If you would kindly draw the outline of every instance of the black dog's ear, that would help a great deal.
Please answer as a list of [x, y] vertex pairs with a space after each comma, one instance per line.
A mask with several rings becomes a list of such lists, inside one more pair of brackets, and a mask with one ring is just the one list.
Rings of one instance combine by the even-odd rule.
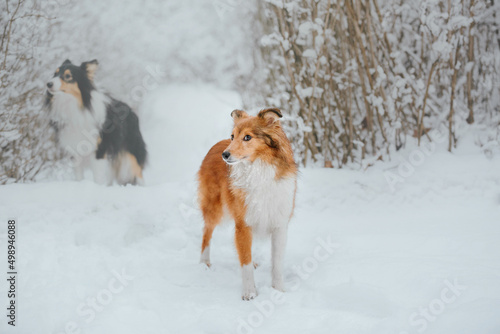
[[67, 65], [72, 64], [70, 60], [68, 59], [67, 59], [61, 64], [63, 65]]
[[93, 60], [85, 62], [84, 62], [79, 66], [84, 70], [85, 70], [90, 81], [93, 81], [95, 73], [98, 67], [98, 63], [97, 59], [93, 59]]
[[242, 118], [249, 117], [247, 113], [245, 111], [236, 109], [231, 112], [231, 116], [235, 122], [240, 119]]
[[279, 119], [283, 117], [283, 116], [281, 112], [278, 108], [268, 108], [262, 110], [258, 113], [258, 117], [267, 121], [267, 124], [270, 125], [276, 122], [279, 122]]

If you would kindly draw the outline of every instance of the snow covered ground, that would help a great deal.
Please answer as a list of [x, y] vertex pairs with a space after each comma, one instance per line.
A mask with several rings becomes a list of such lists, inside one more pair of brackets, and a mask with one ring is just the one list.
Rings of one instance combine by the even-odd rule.
[[[446, 153], [445, 142], [429, 149], [407, 148], [390, 162], [380, 162], [365, 171], [322, 169], [301, 169], [296, 213], [291, 223], [285, 269], [287, 292], [282, 294], [270, 289], [270, 241], [260, 239], [255, 245], [257, 298], [247, 303], [240, 299], [241, 282], [231, 223], [220, 227], [215, 232], [212, 244], [212, 267], [208, 270], [198, 263], [201, 239], [202, 219], [197, 207], [195, 173], [207, 149], [219, 139], [228, 137], [231, 126], [230, 111], [241, 106], [239, 95], [207, 86], [169, 86], [154, 92], [141, 108], [142, 128], [150, 153], [150, 164], [145, 174], [146, 187], [103, 187], [88, 181], [79, 182], [43, 180], [33, 184], [13, 184], [0, 187], [0, 252], [1, 266], [6, 273], [6, 219], [18, 219], [18, 315], [16, 328], [8, 327], [5, 315], [0, 318], [0, 333], [121, 333], [384, 333], [451, 333], [500, 333], [500, 157], [487, 158], [466, 140], [454, 154]], [[0, 286], [0, 303], [6, 314], [7, 286], [4, 281]]]

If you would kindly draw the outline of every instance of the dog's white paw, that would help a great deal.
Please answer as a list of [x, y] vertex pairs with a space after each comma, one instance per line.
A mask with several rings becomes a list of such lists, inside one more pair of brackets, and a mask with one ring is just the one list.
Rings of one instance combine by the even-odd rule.
[[284, 285], [282, 281], [280, 282], [273, 282], [272, 287], [276, 290], [280, 291], [281, 292], [285, 292]]
[[255, 287], [254, 287], [250, 289], [244, 289], [242, 293], [242, 300], [246, 300], [246, 301], [254, 299], [257, 295], [257, 292]]
[[200, 259], [200, 263], [205, 265], [205, 266], [209, 268], [211, 267], [210, 258], [210, 248], [208, 247], [207, 246], [201, 254]]
[[279, 273], [274, 273], [272, 276], [272, 287], [276, 290], [283, 292], [285, 291], [284, 286], [283, 278], [281, 274]]
[[206, 270], [209, 270], [211, 267], [211, 263], [207, 261], [200, 261], [200, 266]]

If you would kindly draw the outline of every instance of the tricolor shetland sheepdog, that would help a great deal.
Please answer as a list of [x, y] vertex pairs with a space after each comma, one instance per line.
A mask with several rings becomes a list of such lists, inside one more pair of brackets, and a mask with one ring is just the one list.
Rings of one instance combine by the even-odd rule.
[[242, 271], [242, 299], [249, 300], [257, 296], [254, 278], [251, 248], [253, 234], [270, 235], [272, 244], [272, 285], [276, 290], [284, 291], [282, 268], [287, 236], [288, 223], [294, 211], [297, 179], [297, 167], [294, 161], [292, 148], [280, 124], [281, 112], [276, 108], [261, 110], [257, 116], [249, 116], [245, 111], [235, 110], [231, 113], [234, 123], [231, 139], [220, 141], [211, 148], [203, 161], [198, 174], [199, 180], [199, 199], [204, 221], [204, 230], [201, 253], [201, 262], [210, 267], [210, 242], [214, 228], [219, 224], [225, 212], [228, 212], [235, 222], [235, 241]]
[[98, 66], [97, 60], [83, 62], [79, 67], [66, 60], [55, 72], [53, 77], [47, 84], [46, 103], [49, 113], [51, 124], [55, 130], [58, 145], [70, 155], [75, 172], [75, 176], [78, 181], [83, 178], [85, 169], [90, 168], [97, 183], [110, 185], [115, 181], [120, 184], [143, 184], [142, 172], [146, 160], [147, 152], [139, 127], [138, 117], [128, 105], [96, 90], [93, 80]]

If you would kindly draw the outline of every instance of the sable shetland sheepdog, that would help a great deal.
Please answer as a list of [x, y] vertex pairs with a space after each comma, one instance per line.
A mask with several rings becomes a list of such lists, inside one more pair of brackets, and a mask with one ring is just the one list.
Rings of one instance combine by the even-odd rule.
[[146, 159], [147, 151], [139, 127], [138, 118], [128, 105], [96, 90], [93, 81], [98, 65], [97, 60], [83, 62], [79, 67], [66, 60], [55, 72], [53, 77], [47, 84], [46, 103], [49, 113], [51, 124], [55, 130], [58, 145], [70, 155], [75, 172], [76, 179], [81, 181], [85, 169], [90, 168], [97, 183], [110, 185], [115, 181], [120, 184], [143, 184], [142, 172]]
[[226, 210], [235, 221], [235, 241], [242, 271], [242, 299], [249, 300], [257, 296], [254, 280], [252, 257], [251, 251], [253, 234], [270, 235], [272, 244], [272, 285], [276, 290], [284, 291], [282, 267], [287, 237], [288, 224], [294, 209], [297, 178], [297, 170], [290, 143], [282, 129], [279, 119], [282, 115], [279, 109], [271, 108], [260, 111], [257, 116], [249, 116], [245, 111], [235, 110], [231, 113], [234, 123], [231, 139], [220, 141], [211, 148], [203, 161], [198, 174], [199, 180], [199, 199], [204, 221], [204, 230], [201, 253], [201, 262], [210, 267], [210, 242], [214, 228], [219, 224]]

